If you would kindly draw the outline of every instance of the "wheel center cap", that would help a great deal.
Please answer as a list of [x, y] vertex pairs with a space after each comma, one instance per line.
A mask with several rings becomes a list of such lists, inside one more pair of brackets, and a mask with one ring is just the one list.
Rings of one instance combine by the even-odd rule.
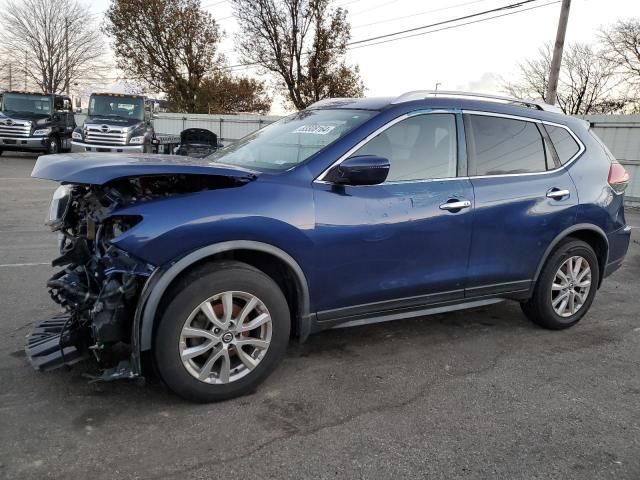
[[233, 334], [229, 332], [226, 332], [222, 337], [223, 342], [228, 343], [230, 343], [233, 339]]

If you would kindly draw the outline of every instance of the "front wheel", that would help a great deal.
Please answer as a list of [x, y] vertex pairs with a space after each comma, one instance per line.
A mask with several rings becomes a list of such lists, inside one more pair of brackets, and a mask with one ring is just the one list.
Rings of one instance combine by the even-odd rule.
[[189, 400], [200, 402], [219, 401], [250, 393], [269, 375], [284, 355], [289, 338], [290, 328], [290, 314], [286, 299], [277, 284], [263, 272], [241, 262], [225, 261], [209, 264], [188, 275], [169, 294], [168, 302], [158, 325], [153, 354], [160, 377], [177, 394]]
[[49, 137], [48, 141], [47, 150], [47, 154], [55, 154], [59, 152], [60, 148], [59, 141], [57, 137], [53, 136]]
[[522, 308], [527, 317], [535, 323], [545, 328], [557, 330], [568, 328], [576, 324], [588, 311], [594, 299], [599, 281], [599, 269], [598, 260], [594, 251], [587, 243], [576, 239], [567, 239], [560, 244], [544, 265], [535, 288], [532, 298], [528, 301], [522, 304]]

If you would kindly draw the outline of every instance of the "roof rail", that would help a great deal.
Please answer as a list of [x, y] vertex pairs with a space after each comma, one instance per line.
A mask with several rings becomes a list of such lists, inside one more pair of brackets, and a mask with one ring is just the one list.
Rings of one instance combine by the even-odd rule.
[[503, 96], [473, 92], [453, 91], [429, 90], [422, 90], [418, 91], [413, 91], [402, 94], [390, 103], [397, 104], [412, 101], [425, 99], [428, 97], [465, 97], [490, 101], [494, 101], [517, 104], [525, 106], [529, 108], [535, 108], [540, 110], [558, 113], [562, 113], [558, 107], [546, 103], [541, 100], [525, 99], [520, 99], [513, 97]]

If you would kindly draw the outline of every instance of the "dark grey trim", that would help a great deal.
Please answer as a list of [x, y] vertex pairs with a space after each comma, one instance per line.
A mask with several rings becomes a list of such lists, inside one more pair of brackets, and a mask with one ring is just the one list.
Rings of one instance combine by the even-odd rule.
[[297, 314], [301, 341], [310, 333], [310, 300], [307, 281], [303, 271], [295, 260], [288, 254], [282, 250], [272, 245], [261, 242], [242, 240], [219, 243], [202, 248], [187, 255], [169, 266], [157, 278], [150, 278], [148, 282], [154, 281], [147, 299], [141, 297], [138, 309], [141, 313], [140, 333], [140, 340], [139, 345], [140, 351], [146, 351], [152, 349], [152, 336], [154, 323], [158, 306], [166, 290], [174, 279], [188, 267], [203, 259], [221, 253], [236, 250], [250, 250], [268, 253], [277, 257], [285, 262], [294, 272], [296, 279], [296, 287], [299, 300], [299, 310]]
[[463, 178], [468, 176], [468, 159], [466, 137], [463, 115], [459, 112], [456, 112], [455, 119], [456, 117], [457, 141], [458, 164], [457, 175], [458, 177]]
[[353, 320], [337, 324], [332, 328], [344, 328], [353, 326], [366, 325], [390, 321], [407, 319], [422, 316], [431, 315], [490, 305], [504, 301], [504, 298], [493, 297], [492, 298], [471, 300], [459, 303], [455, 303], [438, 306], [433, 306], [405, 313], [396, 314], [396, 313], [380, 315], [359, 320]]
[[384, 301], [365, 304], [323, 311], [317, 313], [317, 325], [321, 326], [326, 323], [338, 323], [376, 316], [386, 313], [396, 313], [409, 312], [416, 309], [422, 309], [427, 305], [443, 303], [454, 301], [459, 301], [464, 299], [464, 289], [445, 292]]
[[531, 284], [531, 279], [512, 282], [482, 286], [392, 300], [371, 303], [318, 312], [313, 322], [313, 332], [335, 327], [343, 324], [354, 325], [360, 325], [413, 317], [428, 314], [434, 310], [438, 310], [435, 313], [465, 308], [465, 304], [474, 304], [481, 302], [488, 304], [507, 299], [521, 300], [528, 298]]
[[[556, 236], [555, 238], [548, 246], [539, 262], [531, 287], [531, 289], [535, 288], [535, 285], [542, 269], [547, 259], [558, 244], [572, 233], [577, 231], [586, 230], [592, 231], [600, 235], [600, 237], [604, 240], [607, 247], [606, 257], [601, 267], [606, 266], [608, 262], [609, 248], [609, 242], [606, 234], [601, 228], [593, 224], [582, 223], [574, 225], [566, 229]], [[600, 278], [600, 282], [602, 282], [603, 275], [601, 273]]]
[[142, 315], [146, 306], [147, 301], [152, 290], [155, 285], [164, 272], [161, 268], [156, 268], [149, 277], [145, 283], [141, 292], [136, 308], [132, 324], [131, 337], [131, 359], [132, 371], [136, 376], [142, 374], [141, 350], [140, 346], [141, 336], [141, 330], [140, 326], [142, 321]]
[[485, 285], [467, 288], [465, 290], [465, 298], [470, 298], [486, 296], [490, 295], [503, 294], [515, 292], [525, 291], [529, 289], [531, 285], [531, 280], [523, 280], [519, 281], [515, 281], [489, 285]]

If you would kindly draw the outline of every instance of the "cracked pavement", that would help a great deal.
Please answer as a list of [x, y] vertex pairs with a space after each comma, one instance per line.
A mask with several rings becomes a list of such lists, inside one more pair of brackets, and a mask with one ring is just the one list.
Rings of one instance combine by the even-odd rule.
[[[2, 303], [0, 327], [0, 478], [110, 478], [207, 479], [216, 476], [274, 478], [371, 478], [638, 479], [640, 470], [640, 229], [635, 229], [625, 267], [605, 282], [590, 313], [574, 328], [560, 332], [545, 331], [527, 322], [516, 303], [506, 302], [485, 308], [368, 326], [328, 331], [314, 336], [304, 345], [291, 344], [284, 362], [255, 394], [219, 404], [197, 405], [183, 402], [151, 378], [144, 387], [133, 382], [88, 385], [82, 374], [91, 369], [91, 363], [44, 374], [33, 371], [21, 350], [32, 324], [57, 311], [43, 286], [52, 271], [47, 263], [55, 254], [56, 237], [41, 224], [55, 184], [28, 178], [35, 159], [34, 155], [0, 156], [0, 296]], [[627, 223], [640, 227], [640, 214], [629, 210]]]

